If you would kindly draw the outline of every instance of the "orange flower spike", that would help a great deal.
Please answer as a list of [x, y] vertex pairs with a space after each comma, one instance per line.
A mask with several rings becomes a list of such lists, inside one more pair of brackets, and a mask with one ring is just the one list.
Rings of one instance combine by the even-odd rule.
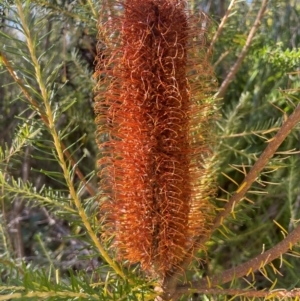
[[[102, 157], [99, 161], [101, 184], [105, 197], [102, 203], [102, 211], [105, 215], [105, 230], [108, 235], [114, 235], [114, 245], [121, 259], [125, 259], [132, 263], [140, 263], [143, 270], [151, 274], [164, 275], [174, 267], [179, 265], [188, 250], [192, 248], [197, 236], [206, 233], [211, 207], [207, 200], [208, 184], [203, 180], [206, 176], [205, 159], [210, 153], [204, 133], [200, 133], [197, 122], [202, 122], [201, 127], [206, 131], [209, 105], [202, 101], [204, 92], [203, 87], [196, 87], [196, 82], [210, 75], [211, 69], [204, 65], [204, 59], [196, 60], [195, 49], [199, 54], [199, 41], [205, 38], [199, 38], [204, 31], [197, 27], [197, 36], [194, 31], [195, 21], [186, 13], [184, 0], [125, 0], [123, 4], [123, 16], [110, 19], [106, 25], [110, 37], [116, 38], [107, 49], [100, 51], [100, 41], [95, 75], [99, 78], [95, 108], [98, 131], [98, 142]], [[107, 90], [103, 92], [103, 79], [109, 82]]]

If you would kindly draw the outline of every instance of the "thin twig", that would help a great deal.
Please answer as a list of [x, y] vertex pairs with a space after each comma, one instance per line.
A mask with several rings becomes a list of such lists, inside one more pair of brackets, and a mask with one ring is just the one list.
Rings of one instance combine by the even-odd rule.
[[210, 55], [214, 46], [214, 45], [224, 28], [224, 26], [228, 18], [233, 7], [236, 2], [236, 0], [232, 0], [228, 7], [228, 8], [225, 14], [222, 19], [221, 23], [219, 25], [218, 29], [213, 37], [207, 52], [208, 55]]
[[[14, 249], [16, 252], [16, 256], [19, 258], [23, 258], [25, 254], [24, 248], [24, 244], [22, 232], [21, 219], [21, 213], [24, 208], [25, 204], [23, 199], [19, 196], [17, 195], [14, 200], [13, 205], [12, 220], [10, 224], [10, 231], [11, 235], [13, 238], [14, 245]], [[22, 165], [22, 182], [25, 183], [27, 182], [29, 178], [30, 164], [30, 146], [26, 146], [25, 151], [24, 161]], [[7, 172], [6, 168], [5, 167], [5, 172]]]
[[39, 114], [41, 117], [41, 118], [47, 127], [49, 126], [48, 121], [46, 117], [42, 112], [37, 102], [32, 98], [30, 94], [25, 87], [25, 86], [12, 67], [9, 62], [4, 53], [0, 52], [0, 57], [4, 65], [12, 77], [15, 82], [16, 82], [23, 93], [29, 102], [35, 109]]
[[254, 271], [262, 269], [269, 263], [278, 258], [291, 249], [293, 245], [300, 241], [300, 225], [290, 233], [279, 243], [267, 251], [244, 263], [234, 268], [229, 269], [217, 275], [210, 278], [208, 277], [199, 281], [194, 281], [186, 285], [178, 286], [176, 290], [176, 294], [180, 295], [188, 293], [192, 290], [200, 290], [212, 288], [222, 284], [227, 283], [233, 280], [247, 275], [251, 275]]
[[268, 1], [269, 0], [263, 0], [259, 11], [255, 21], [250, 31], [245, 44], [237, 60], [230, 70], [227, 76], [223, 82], [222, 83], [216, 95], [217, 98], [223, 98], [226, 92], [229, 85], [235, 76], [239, 69], [251, 45], [253, 39], [257, 30], [258, 30], [261, 20], [263, 17], [267, 7]]

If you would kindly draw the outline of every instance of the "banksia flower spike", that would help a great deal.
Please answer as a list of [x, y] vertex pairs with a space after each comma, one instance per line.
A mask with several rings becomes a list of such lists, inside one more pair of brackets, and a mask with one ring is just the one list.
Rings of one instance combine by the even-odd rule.
[[120, 258], [132, 263], [140, 263], [143, 270], [150, 274], [162, 276], [181, 264], [182, 260], [192, 254], [195, 248], [204, 247], [195, 245], [197, 238], [205, 234], [210, 226], [212, 208], [208, 200], [212, 187], [207, 167], [211, 152], [209, 145], [210, 136], [209, 129], [211, 105], [207, 99], [212, 75], [205, 51], [205, 25], [209, 22], [203, 14], [197, 17], [190, 16], [183, 0], [124, 0], [122, 4], [122, 16], [113, 17], [109, 14], [106, 24], [99, 31], [98, 54], [96, 60], [96, 76], [98, 80], [95, 106], [98, 142], [101, 156], [99, 160], [101, 188], [102, 192], [101, 209], [104, 219], [105, 234], [113, 237], [113, 244]]

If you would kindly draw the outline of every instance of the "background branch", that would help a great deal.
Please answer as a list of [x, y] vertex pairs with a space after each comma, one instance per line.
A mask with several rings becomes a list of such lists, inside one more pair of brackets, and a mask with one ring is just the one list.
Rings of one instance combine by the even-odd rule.
[[224, 28], [224, 26], [231, 12], [233, 7], [236, 2], [236, 0], [232, 0], [229, 5], [227, 10], [221, 21], [221, 22], [218, 27], [218, 29], [213, 37], [207, 52], [207, 55], [210, 56], [213, 49], [214, 45]]
[[231, 81], [232, 81], [239, 69], [251, 45], [253, 39], [263, 17], [267, 7], [268, 1], [269, 0], [263, 0], [259, 11], [253, 26], [250, 31], [245, 44], [237, 60], [230, 70], [227, 76], [223, 82], [222, 83], [216, 95], [217, 98], [223, 98]]

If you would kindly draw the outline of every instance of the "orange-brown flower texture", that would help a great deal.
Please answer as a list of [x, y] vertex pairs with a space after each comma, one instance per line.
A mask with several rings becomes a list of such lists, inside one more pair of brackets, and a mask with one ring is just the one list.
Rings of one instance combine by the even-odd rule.
[[98, 79], [95, 107], [98, 143], [100, 151], [99, 168], [101, 199], [101, 211], [104, 218], [104, 230], [107, 237], [113, 236], [113, 245], [117, 251], [119, 258], [132, 263], [140, 263], [143, 270], [151, 274], [164, 275], [180, 264], [182, 260], [194, 252], [195, 244], [197, 237], [206, 233], [211, 219], [211, 206], [208, 200], [211, 188], [209, 174], [206, 167], [211, 151], [208, 145], [210, 110], [210, 104], [207, 98], [208, 88], [212, 72], [205, 53], [205, 27], [209, 20], [201, 13], [196, 19], [187, 11], [185, 2], [180, 0], [125, 0], [118, 9], [115, 16], [110, 12], [104, 25], [99, 26], [98, 54], [96, 58], [96, 75]]

